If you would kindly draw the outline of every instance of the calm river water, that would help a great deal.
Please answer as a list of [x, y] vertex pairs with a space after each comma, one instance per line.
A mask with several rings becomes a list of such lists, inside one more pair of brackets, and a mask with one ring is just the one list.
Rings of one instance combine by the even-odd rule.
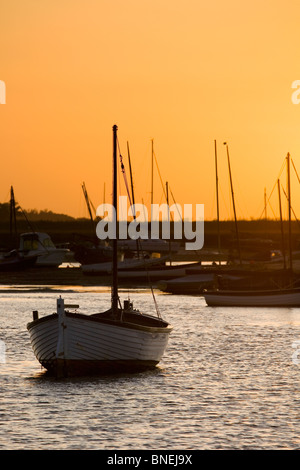
[[[65, 450], [129, 450], [133, 449], [148, 450], [284, 449], [300, 449], [300, 405], [298, 343], [300, 339], [300, 309], [276, 308], [209, 308], [202, 297], [174, 296], [156, 293], [156, 299], [161, 313], [174, 327], [164, 359], [156, 370], [136, 374], [55, 380], [46, 376], [32, 352], [26, 325], [32, 318], [32, 310], [38, 310], [40, 316], [55, 311], [57, 298], [61, 292], [38, 289], [25, 290], [8, 288], [0, 291], [0, 343], [2, 347], [0, 366], [0, 450], [32, 449]], [[110, 305], [110, 293], [106, 288], [88, 291], [74, 287], [62, 291], [66, 302], [79, 304], [83, 313], [102, 311]], [[151, 292], [142, 289], [129, 293], [135, 306], [148, 313], [155, 313]], [[127, 298], [128, 291], [120, 292], [122, 298]]]

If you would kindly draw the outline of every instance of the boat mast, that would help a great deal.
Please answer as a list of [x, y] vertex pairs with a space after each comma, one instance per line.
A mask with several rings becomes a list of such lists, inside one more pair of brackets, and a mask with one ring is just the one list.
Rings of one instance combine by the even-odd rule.
[[[118, 129], [115, 124], [113, 127], [113, 205], [114, 209], [113, 214], [113, 222], [117, 228], [117, 129]], [[116, 230], [115, 236], [113, 240], [113, 272], [112, 295], [112, 310], [113, 314], [117, 314], [118, 304], [118, 276], [117, 265], [118, 261], [117, 254], [117, 229]]]
[[170, 230], [169, 237], [169, 259], [170, 265], [172, 265], [171, 248], [171, 227], [170, 214], [169, 197], [169, 189], [168, 182], [166, 182], [166, 196], [168, 211], [168, 222]]
[[95, 224], [92, 213], [90, 203], [89, 197], [86, 188], [85, 184], [83, 181], [82, 188], [83, 192], [87, 207], [88, 212], [89, 214], [92, 227], [92, 233], [94, 233], [95, 228]]
[[217, 225], [218, 243], [219, 263], [220, 265], [221, 263], [221, 257], [220, 238], [220, 229], [219, 210], [219, 204], [218, 177], [217, 155], [217, 147], [216, 140], [214, 141], [215, 145], [215, 162], [216, 182], [216, 190], [217, 210]]
[[[133, 212], [133, 218], [136, 219], [135, 208], [135, 204], [134, 189], [133, 178], [130, 153], [129, 147], [129, 143], [127, 141], [127, 146], [129, 165], [130, 173], [131, 185], [132, 203], [134, 209]], [[139, 259], [139, 250], [140, 252], [139, 245], [139, 241], [138, 238], [136, 241], [137, 253]]]
[[225, 146], [226, 144], [227, 154], [228, 163], [230, 182], [232, 198], [233, 209], [234, 213], [235, 225], [236, 234], [238, 249], [240, 265], [241, 263], [242, 265], [241, 254], [239, 239], [239, 236], [237, 222], [235, 204], [234, 195], [232, 179], [230, 161], [229, 154], [228, 145], [225, 141], [224, 144]]
[[278, 178], [277, 182], [278, 188], [279, 206], [280, 218], [281, 228], [282, 246], [282, 250], [284, 266], [284, 270], [286, 270], [286, 261], [285, 256], [284, 237], [284, 233], [283, 226], [282, 213], [281, 196], [280, 185], [280, 181]]
[[129, 144], [127, 141], [127, 147], [128, 157], [130, 173], [131, 186], [132, 204], [135, 205], [134, 191], [133, 178], [131, 162], [130, 152], [129, 148]]
[[152, 146], [151, 147], [151, 212], [152, 214], [153, 200], [153, 182], [154, 174], [153, 176], [154, 170], [154, 155], [153, 142], [153, 138], [151, 141]]
[[264, 217], [266, 221], [267, 219], [267, 201], [266, 188], [264, 188]]
[[17, 239], [17, 235], [16, 216], [16, 206], [14, 194], [13, 186], [11, 186], [11, 192], [10, 190], [11, 195], [10, 200], [10, 235], [12, 240], [14, 240], [14, 247], [16, 247]]
[[288, 194], [288, 210], [289, 230], [289, 255], [290, 261], [289, 263], [291, 271], [293, 266], [292, 259], [292, 245], [291, 226], [291, 199], [290, 170], [290, 154], [288, 153], [286, 159], [287, 157], [287, 174]]

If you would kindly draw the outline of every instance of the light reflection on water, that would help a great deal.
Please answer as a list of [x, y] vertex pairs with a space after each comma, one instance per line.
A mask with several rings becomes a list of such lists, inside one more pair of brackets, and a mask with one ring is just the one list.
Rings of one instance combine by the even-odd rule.
[[[292, 343], [300, 339], [300, 309], [226, 308], [209, 308], [202, 297], [160, 295], [156, 297], [161, 313], [174, 327], [164, 359], [156, 370], [137, 374], [120, 374], [115, 376], [78, 378], [57, 380], [49, 377], [42, 371], [32, 352], [26, 325], [32, 318], [32, 310], [39, 310], [40, 316], [55, 311], [58, 292], [33, 290], [35, 292], [2, 292], [0, 307], [0, 339], [6, 344], [6, 362], [0, 364], [0, 449], [191, 449], [300, 449], [299, 428], [300, 405], [299, 392], [299, 365], [292, 362]], [[101, 311], [109, 306], [110, 291], [84, 292], [72, 288], [63, 294], [67, 302], [80, 304], [82, 313]], [[130, 293], [135, 305], [148, 313], [155, 313], [151, 292], [144, 290]], [[122, 292], [122, 299], [127, 297], [127, 289]]]

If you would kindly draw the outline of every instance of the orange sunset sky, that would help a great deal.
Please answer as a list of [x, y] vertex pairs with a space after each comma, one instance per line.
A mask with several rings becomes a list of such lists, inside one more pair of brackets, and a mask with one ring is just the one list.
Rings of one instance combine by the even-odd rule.
[[[103, 202], [105, 185], [106, 203], [111, 199], [112, 125], [117, 124], [121, 152], [126, 164], [128, 141], [132, 160], [136, 202], [150, 203], [151, 138], [163, 181], [168, 182], [177, 204], [204, 203], [206, 221], [216, 217], [214, 138], [218, 145], [220, 196], [220, 214], [222, 219], [232, 218], [226, 151], [223, 141], [228, 141], [238, 218], [260, 218], [264, 207], [264, 187], [270, 195], [288, 151], [300, 175], [300, 105], [292, 104], [292, 83], [300, 77], [300, 2], [271, 0], [244, 2], [236, 0], [84, 0], [2, 0], [0, 4], [0, 79], [6, 83], [6, 104], [0, 105], [1, 140], [0, 202], [8, 202], [10, 186], [13, 185], [16, 199], [24, 209], [50, 210], [78, 217], [87, 216], [81, 185], [84, 181], [93, 204], [97, 206]], [[300, 184], [292, 172], [292, 208], [300, 218]], [[154, 202], [163, 202], [160, 178], [155, 172]], [[273, 192], [268, 209], [268, 216], [278, 216], [277, 193]], [[282, 185], [286, 184], [285, 169], [281, 175]]]

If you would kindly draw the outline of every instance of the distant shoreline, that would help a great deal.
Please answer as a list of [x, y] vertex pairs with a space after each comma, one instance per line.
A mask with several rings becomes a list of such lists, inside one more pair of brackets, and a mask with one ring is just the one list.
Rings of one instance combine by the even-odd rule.
[[[96, 222], [93, 228], [91, 220], [87, 219], [72, 219], [55, 221], [49, 220], [36, 220], [28, 222], [23, 218], [21, 219], [17, 218], [17, 239], [19, 234], [26, 232], [35, 231], [45, 232], [49, 234], [55, 244], [62, 244], [71, 242], [75, 236], [92, 238], [96, 238]], [[244, 244], [250, 241], [260, 246], [264, 245], [270, 242], [273, 249], [280, 249], [282, 240], [280, 220], [262, 220], [238, 220], [238, 226], [240, 241]], [[221, 249], [230, 249], [234, 244], [236, 236], [234, 222], [226, 220], [227, 221], [221, 221], [219, 226], [220, 232]], [[216, 220], [204, 221], [204, 245], [203, 250], [210, 249], [218, 247], [218, 225]], [[2, 219], [0, 225], [0, 248], [10, 247], [12, 243], [12, 237], [10, 231], [10, 221]], [[298, 243], [300, 247], [300, 233], [298, 221], [292, 221], [292, 239], [293, 249], [298, 249]], [[288, 240], [288, 221], [283, 221], [284, 232], [286, 247]], [[173, 231], [171, 221], [171, 240]], [[184, 238], [180, 241], [184, 244]]]

